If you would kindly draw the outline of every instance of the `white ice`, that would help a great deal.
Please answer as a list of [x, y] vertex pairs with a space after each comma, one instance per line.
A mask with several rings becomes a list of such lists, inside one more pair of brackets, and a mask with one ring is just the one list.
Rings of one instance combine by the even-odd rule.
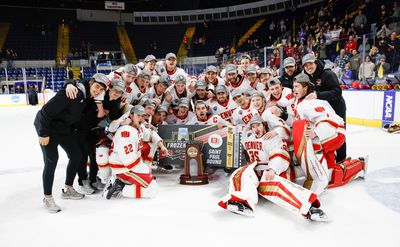
[[223, 171], [218, 171], [211, 176], [209, 185], [195, 187], [179, 185], [178, 181], [179, 173], [158, 176], [157, 180], [160, 186], [160, 192], [155, 199], [125, 199], [106, 201], [99, 195], [88, 196], [80, 201], [61, 200], [60, 193], [65, 178], [66, 156], [61, 149], [53, 190], [56, 202], [62, 207], [62, 212], [55, 214], [48, 214], [42, 207], [42, 185], [41, 176], [43, 164], [42, 156], [33, 125], [35, 114], [40, 107], [18, 107], [16, 108], [0, 108], [0, 243], [0, 247], [19, 246], [174, 246], [271, 246], [275, 245], [314, 246], [400, 246], [400, 160], [400, 135], [387, 134], [380, 129], [349, 125], [347, 137], [348, 154], [354, 157], [369, 154], [369, 177], [365, 180], [354, 181], [344, 187], [330, 190], [320, 198], [323, 208], [333, 221], [329, 223], [320, 223], [310, 222], [261, 199], [253, 218], [248, 218], [227, 212], [217, 206], [218, 200], [226, 193], [227, 181]]

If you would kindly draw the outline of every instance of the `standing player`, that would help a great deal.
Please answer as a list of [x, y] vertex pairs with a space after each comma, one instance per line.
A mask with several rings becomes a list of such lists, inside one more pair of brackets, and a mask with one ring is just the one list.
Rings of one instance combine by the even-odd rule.
[[239, 89], [243, 92], [250, 92], [252, 89], [249, 82], [244, 75], [239, 75], [236, 66], [232, 64], [230, 64], [225, 67], [225, 73], [226, 83], [225, 85], [229, 88], [227, 89], [231, 92], [235, 89]]
[[175, 83], [168, 88], [166, 93], [165, 100], [166, 102], [170, 103], [174, 101], [175, 102], [182, 98], [186, 98], [191, 99], [194, 95], [194, 90], [192, 93], [189, 89], [186, 84], [186, 78], [184, 75], [180, 75], [175, 79]]
[[212, 97], [213, 97], [213, 94], [208, 91], [207, 88], [207, 83], [202, 79], [201, 79], [197, 81], [195, 87], [195, 95], [190, 99], [193, 107], [198, 100], [202, 100], [206, 102], [207, 105], [209, 105]]
[[168, 77], [164, 75], [160, 77], [159, 77], [158, 81], [151, 87], [147, 91], [147, 95], [144, 97], [147, 99], [152, 99], [158, 105], [160, 105], [164, 100], [166, 93], [167, 88], [171, 85], [171, 84]]
[[214, 92], [215, 88], [219, 85], [224, 85], [225, 83], [223, 79], [218, 76], [217, 72], [218, 72], [216, 67], [212, 65], [211, 65], [207, 67], [206, 68], [205, 73], [204, 80], [208, 85], [208, 89]]
[[265, 90], [266, 86], [264, 84], [260, 83], [260, 81], [257, 75], [257, 71], [255, 67], [253, 65], [249, 65], [246, 70], [246, 77], [250, 84], [251, 88], [251, 90], [247, 93], [250, 95], [251, 95], [256, 91], [261, 91]]
[[247, 137], [243, 139], [242, 143], [247, 153], [249, 164], [236, 170], [230, 177], [229, 190], [228, 194], [219, 202], [219, 206], [234, 213], [249, 216], [253, 216], [259, 195], [284, 208], [299, 214], [311, 220], [320, 221], [327, 221], [327, 216], [319, 207], [320, 204], [315, 193], [297, 185], [284, 178], [289, 167], [290, 161], [289, 155], [286, 150], [286, 145], [279, 137], [269, 138], [264, 138], [267, 132], [263, 124], [262, 118], [258, 114], [253, 117], [249, 123], [251, 130]]
[[268, 86], [268, 93], [266, 99], [268, 108], [274, 106], [280, 107], [282, 109], [288, 107], [289, 103], [294, 97], [294, 96], [291, 89], [286, 87], [283, 87], [281, 82], [277, 77], [273, 77], [267, 82]]
[[230, 97], [229, 91], [225, 85], [218, 85], [215, 90], [216, 95], [216, 99], [211, 100], [209, 106], [213, 114], [221, 116], [223, 119], [231, 123], [232, 123], [232, 114], [233, 112], [237, 107], [238, 106]]
[[164, 75], [163, 74], [168, 76], [172, 84], [174, 84], [177, 79], [180, 75], [187, 77], [187, 75], [185, 71], [177, 66], [177, 58], [175, 54], [173, 53], [168, 53], [165, 58], [165, 63], [161, 62], [159, 65], [158, 71], [160, 75]]

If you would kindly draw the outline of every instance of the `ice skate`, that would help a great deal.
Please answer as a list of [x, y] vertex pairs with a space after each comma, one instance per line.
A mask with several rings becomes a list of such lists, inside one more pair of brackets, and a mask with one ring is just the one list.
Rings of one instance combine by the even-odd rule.
[[56, 213], [61, 211], [61, 209], [55, 202], [53, 197], [44, 197], [43, 201], [43, 205], [46, 210], [50, 213]]
[[63, 188], [62, 191], [61, 198], [63, 199], [67, 199], [78, 200], [82, 199], [86, 196], [84, 194], [78, 193], [73, 187]]
[[233, 213], [242, 215], [252, 217], [250, 216], [254, 216], [254, 213], [252, 209], [243, 203], [241, 202], [228, 202], [227, 209], [229, 211]]
[[318, 208], [312, 206], [309, 210], [309, 211], [306, 216], [306, 218], [312, 221], [328, 222], [329, 220], [328, 216], [326, 214], [322, 209]]
[[111, 187], [110, 186], [107, 192], [106, 197], [107, 200], [111, 199], [111, 197], [116, 197], [120, 196], [125, 185], [121, 180], [118, 179], [117, 178]]

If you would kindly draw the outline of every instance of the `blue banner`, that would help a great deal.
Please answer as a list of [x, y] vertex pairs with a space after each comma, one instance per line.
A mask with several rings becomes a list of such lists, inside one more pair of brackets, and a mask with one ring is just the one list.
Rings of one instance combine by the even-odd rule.
[[394, 120], [395, 112], [396, 92], [395, 90], [391, 90], [389, 91], [385, 91], [384, 94], [383, 108], [382, 119], [382, 128], [385, 124], [392, 123]]

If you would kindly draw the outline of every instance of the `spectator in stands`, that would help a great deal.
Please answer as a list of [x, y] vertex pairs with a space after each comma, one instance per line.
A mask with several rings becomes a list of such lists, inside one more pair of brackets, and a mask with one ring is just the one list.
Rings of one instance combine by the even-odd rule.
[[357, 28], [355, 29], [357, 34], [359, 35], [366, 34], [368, 32], [365, 24], [362, 23], [359, 27], [355, 27]]
[[379, 51], [377, 47], [375, 46], [374, 46], [370, 49], [369, 56], [371, 57], [371, 61], [374, 63], [377, 62], [378, 57], [378, 53]]
[[385, 4], [382, 4], [380, 8], [380, 13], [378, 22], [378, 26], [381, 26], [387, 24], [389, 21], [389, 15], [386, 9], [386, 8]]
[[354, 24], [356, 28], [360, 27], [362, 23], [363, 24], [366, 25], [367, 23], [367, 19], [365, 15], [363, 14], [362, 10], [359, 10], [358, 14], [355, 18], [354, 20]]
[[365, 58], [365, 61], [360, 65], [358, 77], [360, 81], [364, 81], [369, 85], [374, 82], [375, 76], [375, 65], [371, 60], [371, 58], [368, 54]]
[[320, 59], [326, 59], [328, 58], [327, 54], [327, 50], [326, 45], [324, 39], [321, 38], [319, 42], [318, 49], [318, 56], [316, 56]]
[[362, 59], [361, 54], [356, 51], [358, 50], [352, 50], [352, 56], [350, 60], [350, 69], [352, 72], [352, 78], [350, 79], [357, 79], [358, 72], [360, 65], [362, 61]]
[[388, 44], [386, 54], [387, 60], [391, 65], [391, 71], [397, 71], [399, 66], [399, 62], [400, 56], [399, 57], [400, 49], [400, 42], [398, 38], [397, 39], [397, 34], [396, 32], [392, 32], [388, 41]]
[[351, 74], [353, 74], [350, 68], [350, 62], [349, 62], [347, 63], [346, 63], [345, 67], [341, 72], [339, 79], [339, 83], [342, 85], [346, 85], [349, 86], [351, 84], [353, 75]]
[[344, 69], [345, 65], [350, 59], [348, 55], [344, 53], [346, 52], [344, 51], [346, 50], [342, 49], [340, 50], [340, 54], [336, 57], [335, 62], [338, 66], [340, 69]]
[[377, 78], [377, 80], [384, 80], [386, 74], [390, 72], [390, 64], [386, 62], [386, 57], [385, 55], [381, 55], [377, 63], [376, 62], [375, 70]]
[[389, 40], [386, 35], [386, 30], [385, 25], [384, 27], [380, 32], [379, 38], [376, 39], [376, 45], [380, 54], [385, 54], [385, 53], [387, 50], [388, 46], [388, 42]]
[[280, 57], [278, 49], [274, 49], [270, 59], [269, 62], [269, 66], [275, 70], [279, 68], [280, 66]]
[[398, 5], [398, 3], [399, 2], [395, 1], [393, 3], [392, 11], [392, 15], [390, 17], [392, 20], [392, 22], [398, 22], [400, 17], [400, 9]]

